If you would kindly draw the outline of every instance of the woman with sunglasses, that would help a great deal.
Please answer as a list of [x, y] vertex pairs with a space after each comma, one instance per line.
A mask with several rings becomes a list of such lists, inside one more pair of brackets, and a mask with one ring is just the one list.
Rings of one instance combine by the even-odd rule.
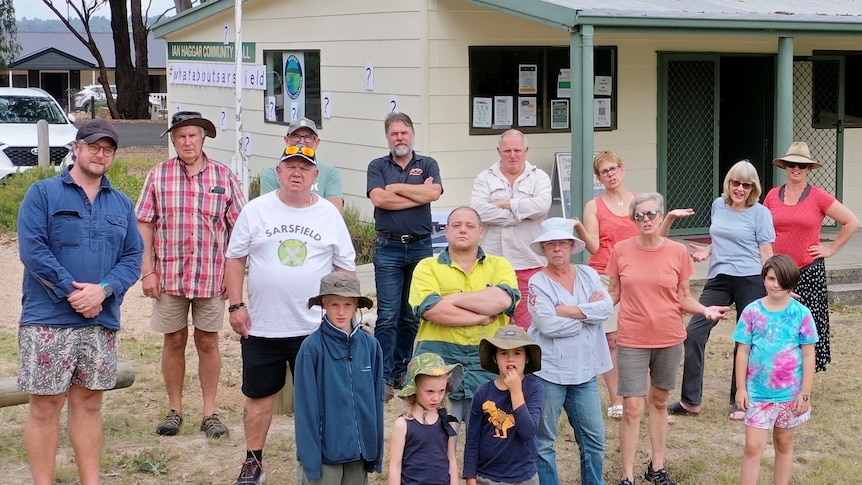
[[666, 439], [668, 434], [667, 413], [667, 400], [670, 390], [676, 386], [676, 377], [686, 335], [683, 313], [702, 314], [709, 320], [726, 320], [729, 306], [704, 306], [690, 295], [689, 283], [694, 267], [686, 247], [661, 235], [660, 227], [664, 219], [664, 203], [661, 194], [651, 192], [638, 195], [630, 202], [630, 214], [638, 229], [638, 236], [617, 243], [611, 255], [607, 269], [610, 279], [609, 292], [614, 302], [620, 304], [618, 338], [619, 393], [623, 398], [623, 416], [620, 426], [620, 446], [624, 476], [619, 485], [634, 484], [634, 462], [638, 443], [641, 417], [648, 407], [651, 450], [651, 459], [643, 478], [649, 482], [673, 485], [665, 466]]
[[[762, 192], [759, 176], [754, 166], [746, 159], [733, 165], [724, 178], [722, 195], [713, 202], [711, 209], [710, 244], [706, 246], [691, 243], [693, 261], [699, 262], [710, 259], [705, 286], [699, 300], [704, 306], [715, 305], [727, 306], [734, 302], [737, 309], [737, 317], [748, 304], [767, 294], [760, 276], [762, 265], [772, 255], [775, 238], [772, 215], [758, 200]], [[702, 410], [703, 382], [705, 358], [704, 351], [712, 329], [719, 322], [708, 319], [701, 315], [694, 315], [686, 329], [684, 368], [680, 401], [670, 405], [668, 411], [673, 414], [699, 414]], [[735, 364], [736, 346], [734, 352], [734, 368], [731, 374], [729, 401], [731, 408], [728, 418], [734, 420], [742, 420], [745, 413], [735, 406], [736, 382]]]
[[[595, 156], [593, 162], [594, 173], [606, 191], [603, 194], [587, 202], [584, 209], [582, 221], [574, 219], [575, 229], [579, 237], [585, 242], [587, 250], [591, 255], [587, 264], [598, 272], [606, 288], [609, 283], [609, 278], [606, 269], [614, 245], [618, 242], [638, 235], [638, 230], [629, 213], [629, 205], [635, 194], [626, 189], [624, 182], [626, 172], [621, 157], [613, 151], [602, 151]], [[617, 394], [617, 383], [618, 379], [617, 364], [618, 306], [614, 306], [612, 314], [603, 324], [606, 339], [610, 350], [613, 368], [602, 375], [610, 397], [610, 405], [607, 409], [608, 417], [618, 420], [622, 418], [622, 397]], [[689, 209], [678, 209], [669, 214], [661, 229], [661, 235], [666, 236], [675, 217], [685, 217], [694, 213]]]
[[[763, 203], [772, 213], [776, 233], [775, 252], [786, 254], [792, 257], [800, 269], [800, 279], [795, 290], [800, 302], [810, 309], [820, 338], [815, 345], [815, 372], [825, 371], [827, 364], [831, 362], [827, 285], [824, 259], [837, 254], [860, 226], [859, 220], [854, 213], [826, 191], [809, 183], [807, 174], [822, 165], [811, 158], [808, 146], [805, 142], [793, 142], [785, 156], [774, 160], [772, 164], [786, 170], [786, 184], [770, 190]], [[842, 226], [831, 245], [825, 246], [821, 244], [820, 234], [825, 216], [829, 217]]]

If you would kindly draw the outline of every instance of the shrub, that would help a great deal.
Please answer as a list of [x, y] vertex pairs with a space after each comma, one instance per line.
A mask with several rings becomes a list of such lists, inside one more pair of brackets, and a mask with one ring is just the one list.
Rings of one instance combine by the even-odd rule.
[[351, 237], [356, 253], [356, 265], [372, 263], [375, 246], [376, 234], [374, 224], [366, 221], [361, 220], [361, 213], [358, 207], [346, 203], [344, 210], [343, 215]]
[[17, 217], [20, 206], [31, 184], [39, 180], [49, 178], [57, 174], [55, 168], [51, 167], [36, 167], [25, 172], [6, 177], [0, 181], [0, 231], [7, 233], [12, 233], [17, 232]]

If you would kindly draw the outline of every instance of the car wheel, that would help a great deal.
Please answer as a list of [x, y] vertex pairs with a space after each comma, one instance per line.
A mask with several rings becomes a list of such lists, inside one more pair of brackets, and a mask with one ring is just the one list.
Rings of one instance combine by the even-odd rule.
[[85, 101], [83, 104], [82, 109], [83, 111], [88, 112], [90, 111], [90, 103], [89, 101]]

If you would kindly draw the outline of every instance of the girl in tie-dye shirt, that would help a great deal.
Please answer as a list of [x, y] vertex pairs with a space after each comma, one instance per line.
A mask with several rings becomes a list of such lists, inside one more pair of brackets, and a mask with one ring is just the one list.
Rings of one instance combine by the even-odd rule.
[[751, 303], [743, 310], [732, 339], [739, 343], [736, 364], [738, 382], [746, 382], [745, 386], [738, 389], [736, 396], [736, 406], [745, 411], [746, 439], [740, 483], [744, 485], [756, 485], [759, 475], [760, 461], [768, 439], [769, 430], [774, 428], [773, 439], [775, 450], [775, 485], [788, 484], [791, 473], [793, 444], [795, 428], [810, 418], [810, 397], [813, 384], [815, 357], [814, 345], [819, 339], [810, 310], [789, 295], [799, 280], [799, 271], [793, 259], [785, 255], [775, 255], [766, 261], [761, 274], [768, 295]]

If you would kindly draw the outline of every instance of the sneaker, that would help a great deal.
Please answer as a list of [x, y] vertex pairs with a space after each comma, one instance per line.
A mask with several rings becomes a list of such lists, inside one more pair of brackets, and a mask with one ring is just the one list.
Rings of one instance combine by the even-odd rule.
[[622, 479], [619, 483], [618, 485], [633, 485], [635, 484], [631, 481], [627, 479]]
[[174, 410], [170, 410], [169, 414], [164, 417], [158, 425], [156, 432], [160, 435], [172, 436], [178, 434], [183, 423], [183, 416]]
[[255, 457], [252, 456], [247, 458], [243, 464], [241, 471], [234, 485], [259, 485], [264, 483], [265, 477], [262, 467], [262, 463], [258, 461]]
[[647, 470], [644, 474], [644, 478], [648, 481], [655, 484], [662, 485], [677, 485], [670, 477], [666, 469], [664, 468], [657, 470], [653, 470], [653, 465], [650, 460]]
[[205, 417], [201, 423], [200, 430], [205, 432], [205, 435], [209, 438], [217, 439], [229, 435], [229, 430], [220, 420], [218, 414], [212, 414], [212, 415]]

